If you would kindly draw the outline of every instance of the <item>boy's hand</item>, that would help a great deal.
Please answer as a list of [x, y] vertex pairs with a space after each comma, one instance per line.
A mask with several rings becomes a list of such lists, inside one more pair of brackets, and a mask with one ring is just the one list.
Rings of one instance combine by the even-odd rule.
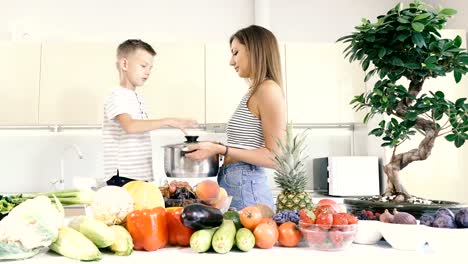
[[197, 126], [197, 122], [194, 120], [189, 119], [185, 119], [171, 118], [173, 119], [169, 119], [168, 126], [180, 129], [186, 136], [187, 134], [186, 128], [196, 128]]
[[185, 156], [191, 159], [198, 160], [206, 159], [207, 158], [213, 156], [222, 152], [224, 148], [225, 147], [218, 144], [217, 144], [209, 142], [203, 142], [201, 143], [188, 145], [186, 149], [183, 149], [186, 151], [191, 153], [189, 153], [185, 154]]

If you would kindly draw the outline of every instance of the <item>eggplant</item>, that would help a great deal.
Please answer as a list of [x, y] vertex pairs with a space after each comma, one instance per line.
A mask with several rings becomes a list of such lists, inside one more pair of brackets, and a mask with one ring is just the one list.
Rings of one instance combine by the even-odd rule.
[[223, 216], [222, 212], [218, 209], [213, 207], [198, 203], [196, 203], [185, 206], [181, 214], [181, 218], [184, 225], [195, 230], [206, 229], [220, 226], [223, 221]]

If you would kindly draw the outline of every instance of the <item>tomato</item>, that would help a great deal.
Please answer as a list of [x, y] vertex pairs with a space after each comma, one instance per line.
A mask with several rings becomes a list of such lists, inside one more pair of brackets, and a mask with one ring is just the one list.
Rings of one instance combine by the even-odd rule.
[[271, 218], [262, 218], [262, 219], [259, 224], [262, 223], [266, 223], [274, 226], [277, 227], [277, 225], [275, 221]]
[[347, 225], [348, 223], [348, 222], [347, 218], [346, 213], [337, 213], [333, 214], [333, 225]]
[[322, 213], [324, 212], [333, 214], [337, 212], [333, 206], [331, 205], [326, 204], [324, 205], [317, 206], [317, 207], [314, 212], [316, 217], [317, 217]]
[[320, 225], [320, 228], [325, 229], [330, 229], [333, 223], [333, 216], [331, 213], [327, 213], [325, 212], [318, 215], [316, 220], [316, 224]]
[[332, 206], [334, 209], [336, 213], [341, 212], [341, 208], [339, 204], [336, 202], [334, 200], [325, 198], [326, 199], [322, 199], [318, 202], [317, 206], [328, 205]]
[[263, 218], [261, 211], [258, 207], [254, 206], [249, 206], [244, 208], [239, 212], [241, 224], [248, 229], [253, 230], [254, 230], [256, 226], [260, 223]]
[[255, 244], [258, 248], [267, 249], [272, 248], [277, 241], [279, 236], [277, 227], [269, 224], [267, 223], [262, 223], [258, 225], [257, 225], [255, 229], [254, 230]]
[[302, 236], [301, 232], [298, 228], [296, 224], [292, 222], [286, 222], [282, 224], [281, 224], [278, 230], [279, 231], [279, 235], [278, 240], [281, 245], [287, 247], [294, 247], [298, 245], [301, 240]]

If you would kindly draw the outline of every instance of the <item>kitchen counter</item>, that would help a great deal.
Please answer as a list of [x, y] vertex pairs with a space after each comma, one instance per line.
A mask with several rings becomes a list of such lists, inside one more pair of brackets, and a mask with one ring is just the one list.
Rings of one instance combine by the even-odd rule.
[[[267, 250], [255, 248], [248, 252], [232, 251], [226, 254], [208, 253], [199, 254], [194, 252], [189, 248], [182, 248], [170, 247], [151, 252], [135, 251], [132, 255], [124, 257], [104, 253], [102, 260], [96, 263], [127, 263], [131, 264], [148, 263], [162, 263], [159, 261], [164, 261], [164, 263], [184, 264], [201, 263], [205, 264], [214, 263], [257, 263], [261, 261], [268, 263], [294, 264], [305, 263], [309, 264], [360, 263], [358, 264], [367, 263], [379, 264], [388, 263], [396, 264], [417, 263], [425, 264], [432, 263], [442, 264], [447, 261], [449, 256], [457, 263], [464, 263], [464, 261], [457, 260], [457, 255], [463, 256], [461, 251], [454, 254], [439, 254], [432, 251], [427, 245], [418, 251], [404, 251], [392, 249], [385, 241], [381, 241], [375, 245], [365, 245], [353, 244], [348, 248], [342, 251], [334, 252], [316, 251], [303, 246], [296, 248], [275, 247]], [[52, 252], [46, 252], [27, 260], [12, 262], [9, 263], [34, 264], [38, 263], [51, 264], [56, 264], [79, 263], [78, 261], [59, 256]], [[462, 259], [466, 259], [465, 255]]]

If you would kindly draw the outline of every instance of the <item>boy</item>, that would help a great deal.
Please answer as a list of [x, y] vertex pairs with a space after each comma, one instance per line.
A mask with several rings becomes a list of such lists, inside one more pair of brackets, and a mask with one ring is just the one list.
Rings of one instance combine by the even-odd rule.
[[191, 120], [168, 118], [156, 120], [148, 120], [143, 98], [136, 92], [136, 88], [142, 86], [149, 77], [153, 64], [153, 59], [156, 53], [150, 45], [140, 40], [129, 39], [119, 45], [117, 51], [117, 68], [119, 72], [120, 87], [114, 88], [109, 96], [105, 99], [103, 125], [103, 146], [104, 174], [107, 185], [114, 185], [121, 186], [133, 180], [153, 181], [152, 160], [152, 145], [149, 131], [164, 127], [180, 128], [185, 134], [185, 128], [194, 127], [195, 123]]

